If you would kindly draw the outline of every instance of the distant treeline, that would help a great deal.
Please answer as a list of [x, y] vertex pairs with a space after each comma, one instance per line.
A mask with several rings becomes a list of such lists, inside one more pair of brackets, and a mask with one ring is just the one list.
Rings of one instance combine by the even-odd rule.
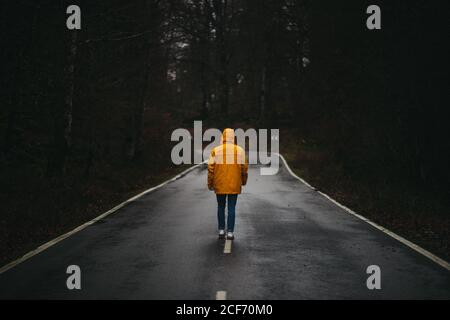
[[[89, 177], [96, 167], [112, 164], [119, 167], [142, 160], [153, 163], [155, 168], [169, 166], [170, 132], [177, 126], [189, 127], [195, 119], [205, 120], [208, 125], [220, 127], [232, 124], [257, 127], [292, 128], [314, 143], [332, 146], [334, 161], [342, 163], [350, 174], [383, 176], [439, 185], [448, 184], [450, 155], [448, 120], [443, 114], [448, 105], [448, 57], [446, 13], [449, 5], [444, 1], [377, 1], [382, 11], [382, 30], [367, 30], [366, 23], [368, 1], [248, 0], [139, 0], [81, 1], [20, 0], [1, 2], [1, 109], [0, 113], [1, 163], [3, 168], [27, 168], [31, 174], [44, 179], [73, 174]], [[66, 7], [76, 3], [82, 11], [82, 29], [74, 32], [66, 29]]]

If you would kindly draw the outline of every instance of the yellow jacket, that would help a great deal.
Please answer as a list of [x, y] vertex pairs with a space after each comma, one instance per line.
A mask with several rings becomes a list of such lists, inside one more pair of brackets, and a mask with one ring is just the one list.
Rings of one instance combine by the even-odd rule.
[[241, 194], [241, 186], [246, 184], [248, 175], [248, 165], [246, 161], [245, 152], [242, 148], [233, 143], [235, 138], [233, 129], [228, 128], [223, 131], [222, 138], [222, 144], [212, 150], [208, 163], [208, 188], [215, 191], [216, 194]]

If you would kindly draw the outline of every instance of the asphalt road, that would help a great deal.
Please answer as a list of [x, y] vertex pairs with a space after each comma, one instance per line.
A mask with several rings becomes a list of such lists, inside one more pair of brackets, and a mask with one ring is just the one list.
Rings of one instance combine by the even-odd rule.
[[[258, 167], [250, 166], [248, 184], [238, 199], [235, 238], [230, 253], [224, 253], [225, 241], [216, 239], [216, 204], [214, 194], [206, 189], [206, 166], [200, 166], [179, 179], [141, 197], [114, 213], [38, 254], [0, 275], [0, 298], [91, 299], [215, 299], [218, 291], [225, 291], [228, 299], [450, 299], [450, 272], [442, 267], [379, 230], [350, 214], [291, 176], [284, 166], [275, 176], [261, 176]], [[68, 290], [66, 286], [66, 267], [77, 264], [81, 269], [81, 290]], [[369, 290], [366, 285], [366, 267], [377, 264], [381, 269], [381, 290]]]

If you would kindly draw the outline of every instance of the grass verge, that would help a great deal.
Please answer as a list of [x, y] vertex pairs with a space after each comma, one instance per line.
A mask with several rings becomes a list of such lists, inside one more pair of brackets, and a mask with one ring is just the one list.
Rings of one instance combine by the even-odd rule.
[[285, 133], [284, 136], [290, 136], [295, 138], [284, 139], [281, 150], [293, 171], [313, 186], [363, 216], [413, 242], [445, 260], [450, 262], [450, 202], [445, 190], [440, 190], [426, 185], [384, 177], [382, 172], [377, 174], [361, 175], [352, 174], [342, 162], [337, 161], [333, 156], [332, 147], [306, 140], [296, 135]]

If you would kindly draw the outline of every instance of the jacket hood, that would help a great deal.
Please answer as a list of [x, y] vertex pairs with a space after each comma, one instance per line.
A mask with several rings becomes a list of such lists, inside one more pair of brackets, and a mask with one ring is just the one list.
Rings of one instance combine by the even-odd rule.
[[223, 130], [222, 137], [222, 143], [234, 143], [235, 137], [234, 130], [230, 128], [227, 128]]

